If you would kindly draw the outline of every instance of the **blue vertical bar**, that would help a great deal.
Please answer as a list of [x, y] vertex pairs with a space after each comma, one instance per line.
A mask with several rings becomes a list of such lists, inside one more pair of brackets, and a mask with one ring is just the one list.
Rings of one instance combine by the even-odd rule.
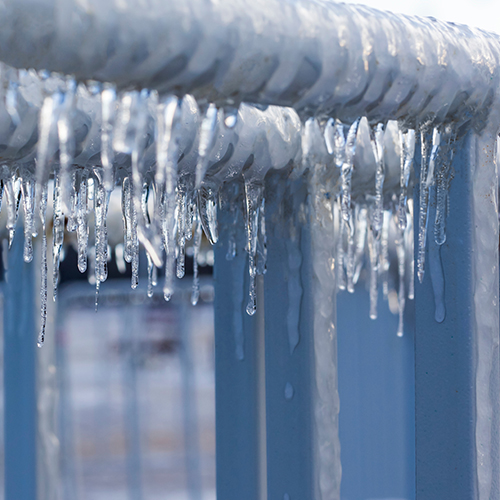
[[[261, 431], [259, 396], [258, 353], [257, 343], [259, 338], [255, 335], [257, 318], [248, 316], [245, 312], [248, 286], [248, 276], [247, 255], [244, 250], [245, 244], [244, 224], [240, 215], [235, 222], [229, 210], [222, 210], [219, 214], [219, 242], [215, 248], [214, 282], [215, 288], [215, 361], [216, 396], [216, 479], [218, 500], [259, 500], [261, 483], [259, 438]], [[230, 261], [227, 257], [229, 241], [233, 239], [236, 243], [236, 255]]]
[[342, 467], [341, 499], [346, 500], [384, 499], [389, 498], [411, 500], [415, 499], [414, 362], [414, 301], [406, 301], [404, 337], [397, 337], [398, 316], [391, 313], [380, 292], [379, 296], [378, 318], [375, 322], [369, 318], [369, 295], [362, 285], [357, 287], [355, 294], [341, 293], [337, 296], [338, 353], [338, 371], [340, 406], [339, 425]]
[[35, 500], [37, 488], [36, 481], [36, 424], [37, 420], [36, 389], [36, 334], [34, 312], [34, 280], [35, 264], [26, 264], [23, 260], [23, 232], [19, 229], [16, 233], [13, 243], [8, 255], [8, 273], [5, 285], [4, 316], [4, 354], [5, 442], [5, 500]]
[[[477, 408], [476, 392], [477, 342], [475, 331], [474, 277], [473, 273], [474, 251], [473, 172], [476, 167], [485, 168], [479, 162], [482, 153], [476, 143], [476, 137], [472, 132], [458, 142], [456, 154], [453, 163], [454, 177], [451, 183], [445, 243], [439, 248], [433, 241], [432, 225], [435, 212], [431, 207], [425, 278], [420, 286], [417, 281], [415, 288], [416, 328], [415, 351], [416, 483], [417, 500], [471, 500], [478, 499], [478, 456], [476, 438], [476, 419], [481, 408]], [[432, 281], [438, 289], [444, 277], [445, 320], [439, 323], [435, 320], [435, 299]], [[416, 202], [415, 228], [418, 224], [418, 186], [414, 198]], [[497, 498], [498, 481], [494, 481], [494, 487], [489, 498]], [[493, 447], [498, 447], [498, 431], [491, 436]], [[492, 372], [492, 376], [498, 382], [498, 373]], [[498, 463], [492, 472], [498, 474]]]
[[[289, 235], [286, 221], [283, 217], [284, 204], [278, 193], [280, 181], [278, 177], [276, 185], [268, 184], [266, 194], [266, 226], [268, 246], [267, 271], [264, 279], [266, 375], [267, 488], [269, 500], [292, 500], [313, 499], [315, 494], [314, 431], [314, 392], [312, 376], [314, 363], [312, 263], [310, 229], [308, 225], [296, 224], [297, 232], [293, 239]], [[307, 192], [305, 182], [289, 199], [296, 206], [306, 201]], [[302, 263], [298, 269], [299, 277], [291, 277], [290, 262], [301, 255]], [[298, 292], [296, 300], [289, 296], [291, 291]], [[288, 284], [290, 279], [296, 279], [292, 289]]]

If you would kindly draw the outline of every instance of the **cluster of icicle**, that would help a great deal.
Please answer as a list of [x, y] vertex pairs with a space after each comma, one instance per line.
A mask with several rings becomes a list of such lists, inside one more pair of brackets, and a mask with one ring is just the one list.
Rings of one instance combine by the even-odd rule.
[[[198, 257], [203, 231], [211, 244], [218, 242], [217, 213], [219, 192], [223, 183], [243, 177], [245, 189], [244, 206], [250, 279], [248, 314], [256, 312], [255, 275], [265, 273], [266, 248], [264, 183], [268, 170], [293, 166], [292, 176], [304, 175], [319, 162], [332, 168], [338, 181], [332, 190], [336, 218], [338, 287], [352, 292], [366, 259], [369, 265], [370, 316], [375, 319], [379, 283], [387, 296], [389, 288], [389, 250], [394, 242], [398, 261], [400, 326], [398, 332], [401, 336], [405, 296], [413, 298], [413, 202], [409, 192], [417, 133], [392, 122], [370, 126], [364, 118], [346, 126], [334, 118], [301, 120], [293, 109], [270, 106], [266, 108], [243, 104], [237, 109], [196, 102], [192, 96], [163, 95], [145, 90], [117, 91], [112, 85], [96, 83], [79, 84], [71, 78], [1, 67], [0, 131], [1, 193], [5, 196], [9, 239], [11, 244], [22, 199], [24, 214], [24, 261], [33, 260], [32, 238], [40, 231], [42, 240], [40, 347], [45, 335], [48, 278], [46, 220], [49, 185], [53, 178], [53, 278], [55, 300], [65, 231], [76, 233], [79, 271], [86, 272], [89, 255], [89, 226], [93, 212], [95, 296], [106, 279], [109, 249], [107, 217], [111, 192], [120, 185], [124, 236], [123, 255], [132, 268], [132, 288], [138, 287], [140, 242], [147, 253], [149, 296], [158, 282], [158, 268], [164, 268], [163, 293], [166, 301], [174, 294], [174, 279], [184, 277], [187, 241], [191, 240], [194, 257], [193, 305], [199, 297]], [[430, 191], [436, 186], [437, 213], [434, 226], [436, 243], [443, 244], [453, 135], [450, 128], [421, 126], [421, 162], [418, 241], [418, 277], [423, 277]], [[387, 151], [392, 140], [399, 164], [397, 168], [399, 182], [387, 181]], [[230, 237], [227, 259], [233, 258], [236, 246]], [[407, 267], [411, 267], [408, 291], [404, 291]], [[353, 187], [357, 171], [362, 178]]]

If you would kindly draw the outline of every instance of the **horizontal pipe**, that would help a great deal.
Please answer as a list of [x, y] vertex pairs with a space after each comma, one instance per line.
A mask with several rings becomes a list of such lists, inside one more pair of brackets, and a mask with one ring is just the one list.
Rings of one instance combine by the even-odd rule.
[[335, 115], [347, 122], [365, 114], [370, 120], [403, 119], [421, 121], [430, 118], [437, 120], [465, 120], [472, 114], [481, 121], [496, 100], [500, 81], [500, 38], [494, 34], [429, 18], [410, 17], [381, 12], [367, 7], [316, 0], [237, 0], [233, 1], [187, 0], [182, 1], [144, 0], [7, 0], [0, 4], [0, 60], [18, 68], [32, 68], [72, 74], [79, 80], [113, 81], [120, 88], [150, 88], [181, 95], [192, 93], [196, 99], [219, 104], [260, 103], [294, 107], [301, 115]]

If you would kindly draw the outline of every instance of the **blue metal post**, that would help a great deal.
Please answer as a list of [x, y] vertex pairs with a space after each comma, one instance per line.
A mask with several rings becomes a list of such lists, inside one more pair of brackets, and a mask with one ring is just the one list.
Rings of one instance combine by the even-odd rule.
[[393, 498], [411, 500], [415, 498], [414, 371], [414, 305], [412, 301], [406, 301], [404, 337], [397, 337], [398, 316], [391, 313], [380, 292], [379, 296], [378, 318], [375, 322], [369, 318], [369, 295], [362, 285], [357, 287], [355, 294], [343, 292], [338, 295], [337, 302], [339, 395], [340, 399], [339, 429], [341, 446], [342, 473], [341, 500], [356, 500]]
[[[312, 371], [314, 353], [313, 336], [313, 295], [310, 226], [297, 224], [297, 234], [293, 241], [289, 236], [286, 222], [280, 215], [282, 207], [279, 196], [271, 187], [266, 202], [266, 226], [268, 242], [267, 272], [264, 281], [266, 360], [266, 386], [268, 498], [280, 500], [314, 499], [315, 484], [314, 437], [314, 399]], [[295, 195], [297, 203], [306, 199], [306, 189], [305, 185]], [[291, 296], [292, 288], [287, 285], [292, 278], [296, 280], [293, 289], [299, 294], [295, 299]], [[302, 255], [302, 262], [291, 271], [290, 262]]]
[[[224, 210], [219, 213], [219, 242], [215, 248], [214, 282], [215, 288], [215, 366], [216, 388], [216, 476], [218, 500], [261, 500], [261, 484], [264, 479], [261, 472], [261, 443], [262, 425], [259, 382], [259, 368], [258, 335], [255, 335], [259, 317], [249, 317], [245, 311], [247, 298], [248, 280], [247, 255], [245, 251], [245, 236], [243, 220], [233, 221], [230, 211]], [[236, 243], [236, 254], [232, 260], [227, 260], [228, 244], [233, 238]]]
[[[495, 135], [485, 142], [472, 132], [458, 142], [453, 165], [454, 174], [449, 195], [449, 216], [447, 220], [446, 241], [440, 248], [434, 243], [432, 230], [429, 230], [426, 273], [422, 285], [415, 284], [416, 327], [415, 350], [416, 481], [417, 500], [467, 500], [499, 498], [498, 471], [498, 431], [494, 429], [489, 444], [497, 458], [491, 463], [493, 478], [492, 490], [488, 496], [479, 495], [479, 477], [484, 458], [479, 455], [476, 428], [479, 416], [487, 408], [477, 407], [476, 374], [478, 370], [478, 333], [475, 328], [476, 316], [474, 268], [475, 250], [474, 233], [477, 229], [473, 211], [481, 208], [473, 204], [474, 170], [478, 168], [491, 168], [494, 156]], [[435, 297], [432, 284], [439, 288], [444, 276], [445, 319], [439, 324], [435, 319]], [[498, 388], [498, 348], [489, 381]], [[498, 225], [490, 231], [494, 249], [498, 244]], [[492, 417], [498, 423], [498, 408], [494, 406]], [[415, 213], [418, 218], [418, 186], [414, 198], [417, 203]], [[488, 304], [498, 314], [498, 302]], [[491, 268], [492, 277], [499, 271]], [[494, 203], [485, 197], [483, 203]], [[492, 185], [493, 199], [496, 191]], [[431, 208], [430, 222], [434, 215]]]
[[22, 231], [18, 229], [8, 256], [8, 273], [5, 285], [4, 316], [4, 382], [5, 416], [4, 426], [5, 438], [5, 500], [35, 500], [37, 488], [36, 473], [36, 430], [37, 426], [36, 381], [36, 333], [34, 310], [34, 281], [35, 265], [23, 263], [23, 236]]

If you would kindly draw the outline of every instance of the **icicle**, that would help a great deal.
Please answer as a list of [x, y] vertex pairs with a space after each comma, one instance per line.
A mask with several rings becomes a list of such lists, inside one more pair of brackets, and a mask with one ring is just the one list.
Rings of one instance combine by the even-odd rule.
[[198, 267], [198, 259], [199, 251], [201, 243], [202, 235], [202, 229], [201, 222], [196, 212], [195, 217], [195, 222], [194, 220], [195, 230], [193, 244], [193, 281], [191, 299], [192, 306], [196, 305], [199, 299], [200, 291], [200, 287]]
[[[226, 260], [231, 261], [235, 258], [237, 254], [236, 233], [236, 229], [239, 222], [238, 219], [239, 212], [237, 203], [236, 203], [235, 199], [232, 199], [229, 205], [229, 209], [231, 216], [231, 222], [229, 228], [228, 246], [226, 256]], [[236, 195], [233, 197], [236, 198]]]
[[441, 245], [445, 243], [446, 239], [446, 222], [448, 194], [451, 178], [450, 174], [451, 164], [454, 153], [454, 142], [455, 138], [451, 126], [447, 126], [442, 136], [440, 145], [439, 158], [439, 167], [436, 172], [435, 176], [436, 180], [436, 213], [434, 227], [434, 237], [437, 245]]
[[185, 230], [185, 239], [189, 241], [193, 236], [194, 225], [195, 211], [197, 211], [197, 205], [191, 201], [187, 200], [186, 203], [186, 207]]
[[78, 254], [78, 268], [81, 273], [84, 273], [87, 269], [88, 239], [88, 225], [87, 202], [87, 181], [86, 174], [83, 174], [80, 183], [80, 188], [77, 197], [76, 217], [77, 221], [77, 232]]
[[135, 203], [132, 203], [131, 215], [132, 223], [132, 227], [131, 231], [132, 235], [131, 258], [132, 277], [131, 278], [131, 288], [134, 289], [138, 287], [139, 281], [139, 244], [137, 230], [137, 212], [135, 207]]
[[385, 177], [384, 143], [385, 125], [382, 123], [377, 124], [377, 125], [370, 127], [370, 139], [376, 163], [375, 182], [375, 201], [372, 224], [378, 239], [378, 234], [381, 230], [383, 222], [383, 204], [384, 200], [383, 196], [383, 192]]
[[131, 281], [131, 288], [133, 289], [137, 288], [139, 281], [139, 245], [137, 229], [138, 224], [137, 217], [136, 203], [134, 201], [134, 190], [132, 187], [131, 199], [132, 197], [130, 210], [131, 218], [131, 237], [129, 249], [131, 261], [132, 274]]
[[39, 207], [39, 213], [42, 229], [42, 242], [41, 265], [41, 285], [40, 289], [41, 315], [41, 325], [37, 344], [40, 348], [44, 345], [47, 317], [47, 306], [48, 284], [47, 276], [48, 272], [47, 259], [47, 248], [46, 225], [45, 219], [46, 217], [47, 199], [48, 195], [48, 186], [45, 182], [41, 187], [41, 197]]
[[154, 285], [153, 280], [153, 274], [155, 266], [154, 265], [150, 255], [148, 252], [146, 252], [147, 262], [148, 285], [147, 288], [147, 295], [150, 299], [152, 297], [154, 292], [153, 289]]
[[180, 190], [177, 192], [177, 215], [178, 219], [177, 226], [177, 247], [178, 251], [177, 260], [177, 267], [176, 272], [177, 278], [181, 279], [185, 273], [185, 253], [186, 231], [186, 221], [187, 215], [186, 198], [186, 194]]
[[344, 266], [344, 236], [346, 229], [346, 225], [344, 220], [342, 217], [341, 199], [338, 197], [337, 203], [335, 207], [335, 215], [337, 220], [338, 234], [337, 247], [336, 251], [337, 271], [337, 285], [339, 290], [346, 290], [346, 280]]
[[113, 139], [112, 135], [115, 118], [116, 106], [116, 91], [114, 86], [106, 83], [101, 93], [101, 110], [102, 114], [101, 137], [101, 161], [103, 169], [103, 182], [105, 190], [109, 193], [113, 189], [115, 184], [113, 164], [114, 160]]
[[32, 261], [33, 257], [33, 246], [32, 241], [34, 226], [34, 218], [35, 186], [35, 181], [27, 173], [22, 180], [22, 190], [24, 214], [24, 246], [23, 257], [25, 262], [28, 263]]
[[415, 143], [415, 131], [411, 129], [405, 132], [400, 131], [401, 155], [400, 193], [398, 213], [398, 221], [400, 229], [403, 230], [406, 228], [407, 214], [408, 186], [414, 157]]
[[341, 168], [345, 161], [346, 154], [344, 130], [344, 127], [338, 119], [335, 120], [330, 118], [327, 123], [324, 134], [325, 142], [328, 153], [333, 154], [336, 167]]
[[7, 227], [9, 239], [9, 248], [10, 250], [15, 233], [18, 218], [21, 189], [21, 184], [20, 179], [16, 178], [15, 175], [11, 175], [7, 181], [5, 188], [5, 192], [7, 204]]
[[168, 193], [168, 181], [167, 184], [167, 189], [165, 190], [163, 206], [163, 232], [165, 244], [166, 257], [165, 266], [165, 278], [163, 290], [165, 300], [169, 302], [174, 292], [174, 285], [176, 249], [175, 241], [176, 237], [175, 204], [175, 185], [172, 184], [172, 191]]
[[216, 136], [217, 128], [217, 118], [218, 112], [215, 104], [211, 103], [208, 108], [202, 121], [200, 130], [199, 147], [198, 152], [199, 156], [196, 169], [196, 178], [195, 185], [198, 189], [204, 177], [208, 165], [208, 161], [207, 157], [213, 147]]
[[432, 149], [429, 159], [430, 140], [427, 127], [422, 127], [421, 132], [421, 157], [420, 186], [418, 244], [417, 275], [421, 284], [423, 280], [425, 271], [425, 256], [427, 233], [429, 206], [429, 190], [434, 178], [434, 170], [440, 142], [440, 134], [437, 128], [434, 128], [432, 136]]
[[199, 197], [199, 203], [200, 217], [205, 234], [210, 243], [213, 245], [218, 242], [217, 213], [217, 199], [218, 193], [209, 188], [202, 186], [198, 193]]
[[390, 265], [389, 258], [389, 230], [391, 218], [391, 213], [389, 210], [385, 210], [383, 214], [383, 222], [381, 240], [381, 259], [380, 263], [381, 267], [382, 283], [383, 293], [384, 299], [388, 299], [389, 290], [389, 286], [388, 281], [389, 274], [388, 274]]
[[357, 208], [356, 239], [355, 264], [355, 270], [353, 278], [353, 283], [354, 285], [358, 282], [361, 271], [363, 264], [363, 259], [365, 251], [366, 237], [368, 222], [368, 211], [366, 207]]
[[398, 215], [397, 232], [397, 237], [395, 242], [397, 255], [398, 265], [399, 286], [398, 297], [399, 320], [397, 334], [399, 337], [403, 337], [404, 321], [405, 297], [405, 258], [404, 235], [403, 231], [399, 225], [400, 221]]
[[265, 213], [265, 199], [266, 198], [262, 197], [261, 204], [259, 211], [258, 231], [257, 240], [257, 246], [256, 250], [257, 260], [257, 274], [262, 275], [266, 274], [267, 250], [267, 238], [266, 234]]
[[[377, 243], [372, 224], [371, 223], [368, 232], [368, 246], [370, 262], [369, 294], [370, 298], [370, 312], [369, 314], [371, 319], [377, 319], [378, 286], [379, 256], [377, 252]], [[370, 220], [373, 213], [373, 208], [370, 209]]]
[[252, 315], [256, 312], [256, 277], [257, 273], [256, 258], [257, 249], [258, 229], [259, 211], [261, 203], [263, 191], [263, 186], [250, 180], [245, 180], [245, 205], [246, 209], [245, 218], [245, 222], [247, 237], [247, 251], [249, 255], [249, 274], [250, 278], [249, 295], [249, 301], [246, 310], [247, 314]]
[[77, 231], [77, 201], [78, 197], [77, 180], [77, 173], [75, 170], [72, 174], [71, 182], [70, 205], [70, 210], [68, 214], [67, 231], [69, 232], [73, 232]]
[[62, 212], [62, 204], [60, 186], [61, 179], [55, 174], [53, 193], [53, 247], [52, 251], [53, 265], [53, 300], [55, 301], [57, 297], [57, 293], [59, 278], [59, 270], [61, 258], [61, 253], [64, 237], [64, 216]]
[[108, 247], [106, 221], [108, 198], [105, 187], [98, 174], [96, 175], [94, 207], [95, 217], [95, 266], [96, 296], [96, 310], [97, 308], [100, 283], [107, 279], [108, 271], [107, 267]]
[[153, 287], [156, 287], [158, 283], [158, 271], [157, 267], [153, 265], [152, 278], [151, 277]]
[[172, 140], [172, 134], [176, 123], [180, 118], [180, 108], [178, 99], [173, 96], [169, 96], [158, 105], [157, 114], [158, 131], [157, 148], [157, 166], [155, 180], [158, 192], [156, 207], [157, 216], [161, 221], [163, 240], [166, 253], [165, 274], [165, 280], [163, 291], [165, 300], [169, 301], [173, 293], [173, 289], [175, 262], [175, 221], [178, 148], [178, 143], [176, 139]]
[[345, 150], [345, 160], [342, 166], [341, 174], [342, 182], [342, 219], [349, 225], [350, 220], [351, 198], [351, 182], [356, 144], [357, 133], [360, 121], [359, 117], [351, 126], [347, 135]]
[[[148, 297], [151, 298], [153, 295], [153, 287], [155, 286], [153, 274], [156, 267], [154, 264], [153, 259], [148, 248], [146, 248], [147, 266], [148, 283], [147, 292]], [[141, 203], [142, 214], [143, 220], [148, 228], [150, 227], [151, 221], [149, 214], [148, 208], [149, 190], [149, 186], [146, 184], [144, 184], [142, 192]]]
[[124, 260], [128, 263], [130, 263], [132, 259], [132, 218], [131, 211], [132, 207], [131, 196], [131, 186], [130, 179], [127, 177], [123, 179], [122, 188], [122, 197], [121, 202], [124, 227]]

